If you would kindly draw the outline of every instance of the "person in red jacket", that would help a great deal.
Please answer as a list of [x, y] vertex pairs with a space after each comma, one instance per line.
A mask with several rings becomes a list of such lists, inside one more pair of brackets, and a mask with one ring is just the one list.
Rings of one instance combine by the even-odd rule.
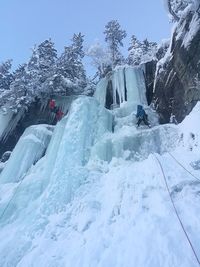
[[54, 98], [53, 100], [52, 98], [49, 102], [49, 107], [51, 111], [54, 111], [55, 107], [56, 107], [55, 102]]
[[61, 120], [64, 114], [59, 108], [58, 111], [56, 113], [56, 117], [57, 121]]
[[56, 115], [57, 122], [58, 121], [62, 119], [60, 118], [62, 118], [64, 114], [56, 105], [56, 103], [54, 99], [51, 99], [49, 102], [49, 107], [52, 113], [53, 111]]

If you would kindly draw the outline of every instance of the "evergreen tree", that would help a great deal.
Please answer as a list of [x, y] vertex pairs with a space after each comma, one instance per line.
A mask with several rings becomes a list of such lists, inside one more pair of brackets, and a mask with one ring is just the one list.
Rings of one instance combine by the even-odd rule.
[[86, 73], [83, 65], [82, 60], [85, 54], [83, 48], [84, 36], [80, 33], [74, 35], [72, 39], [72, 44], [69, 46], [65, 47], [65, 50], [61, 55], [57, 62], [57, 73], [61, 75], [65, 78], [67, 78], [83, 87], [86, 85]]
[[127, 63], [133, 66], [136, 66], [142, 63], [150, 61], [154, 59], [156, 59], [157, 47], [157, 43], [153, 42], [149, 42], [146, 38], [143, 42], [141, 42], [133, 35], [131, 39], [131, 41], [129, 49], [129, 55], [127, 61]]
[[141, 62], [142, 54], [143, 50], [142, 52], [142, 46], [141, 42], [137, 39], [135, 35], [132, 35], [130, 45], [128, 49], [129, 53], [128, 57], [127, 62], [129, 65], [136, 66], [140, 64]]
[[53, 70], [55, 69], [55, 65], [57, 57], [57, 51], [54, 47], [54, 43], [53, 43], [50, 38], [49, 40], [46, 40], [39, 45], [36, 52], [35, 51], [34, 59], [35, 61], [38, 60], [38, 67], [36, 63], [35, 67], [36, 65], [39, 69], [39, 72], [40, 80], [42, 83], [49, 77], [53, 74]]
[[32, 54], [30, 59], [27, 65], [27, 69], [29, 73], [31, 78], [35, 78], [38, 75], [39, 71], [39, 56], [37, 52], [37, 47], [35, 46], [32, 50]]
[[96, 78], [97, 76], [100, 78], [105, 76], [107, 72], [107, 70], [111, 64], [110, 54], [106, 51], [105, 50], [99, 42], [96, 43], [92, 45], [91, 45], [87, 51], [87, 56], [89, 56], [92, 60], [92, 64], [96, 69], [97, 67], [97, 71]]
[[121, 64], [123, 60], [122, 54], [121, 54], [119, 50], [119, 46], [123, 46], [123, 42], [122, 41], [126, 36], [127, 35], [125, 31], [121, 29], [121, 27], [117, 20], [111, 20], [110, 23], [109, 21], [105, 27], [104, 35], [105, 33], [105, 40], [108, 44], [109, 49], [111, 56], [112, 65], [114, 68], [117, 64]]
[[27, 72], [29, 76], [29, 91], [32, 91], [32, 94], [38, 94], [41, 89], [41, 83], [39, 79], [40, 77], [39, 59], [39, 55], [38, 53], [37, 46], [35, 46], [32, 50], [32, 54], [30, 59], [27, 65]]
[[150, 61], [154, 59], [156, 59], [156, 54], [158, 49], [157, 47], [157, 43], [155, 42], [149, 42], [146, 38], [142, 43], [141, 45], [142, 53], [141, 61], [142, 63]]
[[10, 85], [13, 80], [13, 76], [11, 72], [10, 72], [12, 65], [12, 60], [8, 60], [4, 62], [0, 65], [0, 91], [8, 90], [10, 89]]
[[14, 97], [13, 98], [9, 100], [11, 109], [12, 108], [18, 108], [22, 106], [22, 105], [26, 105], [30, 103], [33, 97], [33, 93], [30, 89], [29, 91], [30, 76], [28, 72], [27, 71], [27, 64], [23, 64], [18, 67], [13, 74], [14, 79], [12, 83], [11, 84], [10, 89]]

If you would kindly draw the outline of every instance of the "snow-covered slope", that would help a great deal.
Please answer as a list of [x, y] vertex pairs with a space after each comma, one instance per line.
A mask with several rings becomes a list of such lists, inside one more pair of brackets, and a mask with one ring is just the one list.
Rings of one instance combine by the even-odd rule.
[[[199, 243], [200, 229], [199, 213], [200, 209], [199, 198], [200, 181], [193, 177], [200, 177], [200, 161], [199, 128], [200, 103], [183, 123], [177, 126], [172, 124], [159, 126], [154, 112], [149, 108], [144, 106], [154, 127], [147, 129], [145, 125], [136, 130], [135, 123], [136, 101], [123, 101], [118, 108], [111, 111], [107, 110], [95, 98], [81, 97], [74, 101], [67, 116], [62, 119], [56, 126], [44, 157], [39, 160], [35, 165], [30, 167], [26, 176], [15, 180], [8, 180], [0, 177], [3, 182], [0, 187], [0, 266], [5, 267], [112, 267], [128, 267], [132, 266], [159, 267], [194, 267], [199, 265], [174, 211], [159, 162], [162, 166], [176, 207], [197, 255], [200, 257], [200, 247]], [[135, 95], [141, 95], [137, 85], [139, 81], [133, 88]], [[5, 168], [10, 164], [10, 170], [15, 164], [11, 157]], [[23, 145], [23, 136], [18, 145]]]

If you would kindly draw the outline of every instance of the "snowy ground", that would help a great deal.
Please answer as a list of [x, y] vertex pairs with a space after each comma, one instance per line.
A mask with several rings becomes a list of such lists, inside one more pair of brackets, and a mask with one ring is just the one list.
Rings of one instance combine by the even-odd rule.
[[[145, 125], [138, 129], [135, 128], [134, 113], [134, 104], [131, 110], [128, 102], [119, 109], [112, 112], [105, 109], [93, 98], [81, 97], [74, 102], [67, 116], [58, 123], [54, 130], [45, 155], [29, 169], [27, 175], [11, 181], [8, 176], [0, 176], [0, 267], [133, 267], [197, 267], [198, 263], [174, 211], [157, 157], [162, 165], [170, 189], [171, 195], [186, 231], [198, 257], [200, 257], [200, 200], [200, 181], [194, 177], [200, 178], [200, 128], [199, 124], [200, 110], [199, 103], [189, 116], [178, 126], [170, 124], [161, 126], [157, 125], [156, 116], [148, 112], [153, 125], [152, 129], [147, 129]], [[35, 135], [46, 143], [45, 135], [50, 138], [49, 130], [35, 131], [34, 127], [28, 130], [29, 136]], [[13, 154], [11, 159], [20, 154], [20, 147]], [[36, 146], [31, 146], [31, 153], [35, 153]], [[35, 138], [29, 138], [29, 142], [35, 142]], [[6, 172], [9, 160], [2, 174]]]

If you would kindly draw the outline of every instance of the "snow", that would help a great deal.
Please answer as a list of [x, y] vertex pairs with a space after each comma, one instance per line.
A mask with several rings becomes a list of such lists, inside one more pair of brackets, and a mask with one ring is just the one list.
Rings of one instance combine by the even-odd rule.
[[[197, 254], [200, 258], [200, 248], [199, 241], [200, 231], [199, 182], [175, 161], [168, 152], [178, 159], [180, 163], [194, 175], [200, 178], [200, 168], [198, 164], [200, 151], [199, 132], [200, 103], [199, 102], [189, 116], [179, 125], [170, 124], [158, 125], [157, 116], [151, 108], [144, 105], [152, 125], [151, 130], [143, 126], [136, 130], [135, 123], [136, 103], [140, 100], [143, 93], [143, 82], [139, 79], [141, 71], [138, 71], [137, 82], [132, 84], [132, 91], [127, 100], [120, 103], [120, 107], [111, 111], [104, 108], [105, 99], [99, 92], [99, 98], [102, 102], [90, 97], [80, 97], [73, 102], [68, 113], [55, 127], [45, 155], [33, 167], [28, 155], [20, 159], [24, 143], [31, 144], [32, 154], [45, 138], [41, 131], [42, 127], [46, 134], [49, 130], [44, 126], [37, 126], [41, 129], [28, 128], [29, 133], [22, 137], [17, 145], [18, 152], [14, 151], [5, 168], [10, 164], [10, 170], [29, 160], [29, 170], [20, 182], [14, 179], [0, 178], [4, 180], [0, 187], [0, 266], [25, 267], [72, 267], [112, 267], [142, 266], [149, 267], [194, 267], [198, 264], [176, 216], [167, 191], [161, 170], [156, 157], [161, 161], [170, 188], [171, 194], [189, 237]], [[191, 133], [195, 135], [195, 141], [188, 147], [187, 140], [194, 137]], [[114, 78], [120, 82], [122, 70], [118, 70], [119, 76]], [[123, 93], [122, 87], [117, 91]]]
[[200, 28], [200, 19], [198, 13], [195, 13], [193, 16], [191, 23], [190, 21], [189, 29], [185, 34], [183, 41], [183, 46], [187, 49], [188, 49], [192, 41], [196, 35]]

